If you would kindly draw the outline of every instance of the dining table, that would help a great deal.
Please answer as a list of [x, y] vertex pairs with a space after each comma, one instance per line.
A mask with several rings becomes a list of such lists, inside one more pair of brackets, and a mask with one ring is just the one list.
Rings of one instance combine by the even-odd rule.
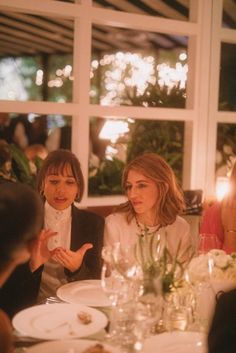
[[[101, 286], [101, 280], [87, 280], [71, 282], [58, 288], [56, 296], [47, 298], [43, 304], [36, 305], [21, 311], [14, 316], [12, 322], [14, 332], [15, 348], [14, 353], [90, 353], [89, 349], [97, 347], [98, 350], [91, 350], [91, 353], [138, 353], [190, 353], [207, 353], [207, 336], [206, 331], [202, 330], [192, 324], [187, 327], [167, 329], [161, 320], [144, 340], [141, 347], [134, 344], [129, 344], [125, 345], [121, 334], [118, 341], [114, 342], [107, 337], [111, 308], [109, 301]], [[78, 317], [79, 313], [87, 315], [88, 323], [81, 321]]]

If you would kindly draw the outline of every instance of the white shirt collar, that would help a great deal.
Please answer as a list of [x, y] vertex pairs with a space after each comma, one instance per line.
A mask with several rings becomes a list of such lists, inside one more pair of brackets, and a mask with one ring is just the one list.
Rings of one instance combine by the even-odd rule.
[[65, 219], [69, 219], [67, 218], [70, 217], [71, 213], [71, 206], [63, 210], [57, 210], [54, 208], [46, 201], [45, 204], [45, 217], [49, 219], [53, 219], [57, 221], [61, 221]]

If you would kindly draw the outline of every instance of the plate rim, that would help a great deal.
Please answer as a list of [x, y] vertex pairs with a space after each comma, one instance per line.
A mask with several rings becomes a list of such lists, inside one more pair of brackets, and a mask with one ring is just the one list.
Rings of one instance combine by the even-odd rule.
[[[84, 337], [88, 337], [96, 333], [105, 328], [108, 322], [107, 316], [101, 311], [95, 308], [87, 306], [83, 304], [76, 304], [66, 303], [62, 303], [46, 304], [41, 304], [32, 306], [24, 309], [15, 314], [12, 319], [12, 325], [14, 329], [22, 335], [38, 339], [43, 339], [51, 341], [54, 340], [60, 340], [79, 339]], [[76, 310], [92, 312], [96, 315], [96, 313], [99, 317], [96, 323], [99, 327], [98, 329], [92, 328], [92, 331], [87, 334], [76, 334], [70, 337], [70, 336], [55, 337], [52, 332], [52, 336], [50, 338], [50, 333], [45, 333], [38, 332], [37, 334], [37, 329], [35, 329], [36, 333], [31, 331], [33, 330], [27, 329], [27, 325], [29, 326], [29, 322], [33, 319], [33, 315], [37, 313], [39, 309], [45, 310], [42, 308], [49, 309], [54, 307], [56, 311], [56, 309], [62, 307], [66, 308], [66, 306], [72, 310]], [[19, 319], [24, 322], [25, 320], [24, 315], [29, 315], [27, 319], [28, 321], [26, 326], [19, 323]]]
[[[63, 293], [60, 293], [66, 288], [70, 288], [77, 285], [80, 286], [81, 284], [81, 288], [78, 290], [82, 290], [87, 286], [93, 286], [97, 287], [98, 286], [102, 289], [98, 284], [101, 280], [95, 279], [94, 280], [90, 279], [90, 280], [75, 281], [73, 282], [67, 283], [63, 285], [58, 288], [56, 293], [57, 297], [67, 303], [78, 304], [80, 303], [78, 302], [69, 300], [69, 299], [65, 297]], [[80, 304], [85, 305], [91, 307], [96, 307], [94, 308], [101, 307], [108, 307], [112, 305], [109, 303], [109, 299], [107, 297], [107, 303], [99, 304], [100, 303], [93, 304], [83, 303], [83, 302]], [[93, 281], [97, 283], [97, 284], [93, 283]], [[87, 281], [87, 285], [86, 283]]]
[[[27, 353], [33, 353], [38, 352], [38, 349], [42, 348], [42, 349], [47, 346], [48, 344], [52, 345], [55, 344], [68, 343], [74, 343], [76, 342], [81, 343], [81, 341], [82, 341], [89, 345], [89, 344], [94, 345], [98, 343], [100, 343], [105, 346], [104, 347], [108, 349], [112, 349], [111, 353], [121, 353], [119, 347], [112, 346], [105, 342], [97, 340], [85, 338], [86, 339], [80, 338], [81, 339], [77, 338], [78, 339], [67, 339], [62, 341], [54, 340], [37, 343], [32, 346], [27, 348]], [[34, 348], [34, 347], [36, 347], [36, 352]], [[85, 347], [81, 349], [86, 349], [86, 347]], [[42, 350], [40, 351], [43, 352]]]

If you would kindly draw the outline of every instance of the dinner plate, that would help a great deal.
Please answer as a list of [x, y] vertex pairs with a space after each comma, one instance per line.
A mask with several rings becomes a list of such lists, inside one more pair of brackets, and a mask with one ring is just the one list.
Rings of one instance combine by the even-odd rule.
[[[14, 316], [12, 322], [14, 328], [22, 334], [30, 337], [49, 340], [62, 339], [69, 339], [89, 336], [99, 331], [107, 325], [107, 318], [105, 314], [93, 308], [88, 307], [84, 305], [76, 304], [61, 303], [59, 304], [52, 304], [50, 305], [46, 304], [34, 306], [21, 311]], [[81, 322], [77, 315], [81, 312], [88, 313], [91, 317], [91, 322], [86, 324]]]
[[117, 347], [113, 347], [107, 344], [100, 343], [96, 341], [92, 340], [67, 340], [63, 341], [53, 341], [37, 344], [27, 349], [27, 353], [40, 353], [44, 352], [57, 353], [83, 353], [85, 349], [87, 349], [96, 345], [97, 343], [100, 344], [106, 349], [107, 353], [121, 353], [121, 352]]
[[83, 304], [88, 306], [99, 307], [107, 307], [112, 305], [103, 290], [101, 286], [101, 280], [85, 280], [83, 281], [77, 281], [66, 284], [60, 287], [57, 291], [57, 296], [62, 300], [69, 303], [78, 303]]
[[196, 332], [180, 332], [174, 331], [172, 332], [168, 332], [153, 336], [147, 339], [144, 344], [144, 352], [147, 353], [203, 353], [207, 353], [206, 336], [205, 334]]

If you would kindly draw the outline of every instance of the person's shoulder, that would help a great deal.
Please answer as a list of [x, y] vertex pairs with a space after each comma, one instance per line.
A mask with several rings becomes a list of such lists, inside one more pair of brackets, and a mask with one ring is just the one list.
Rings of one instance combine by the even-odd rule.
[[126, 213], [120, 212], [115, 212], [113, 213], [112, 213], [105, 218], [106, 223], [109, 222], [123, 222], [126, 218]]
[[175, 222], [171, 225], [179, 226], [187, 228], [189, 227], [189, 223], [182, 217], [181, 216], [177, 216]]

